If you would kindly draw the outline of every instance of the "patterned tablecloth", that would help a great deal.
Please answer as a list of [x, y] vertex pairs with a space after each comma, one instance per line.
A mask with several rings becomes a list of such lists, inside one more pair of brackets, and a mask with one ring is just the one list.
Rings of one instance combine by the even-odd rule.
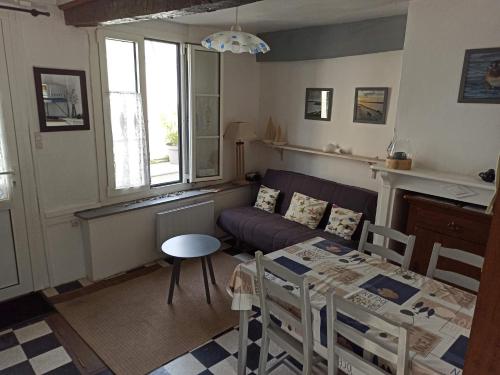
[[[461, 374], [476, 300], [474, 295], [418, 274], [404, 270], [379, 258], [366, 255], [318, 237], [266, 255], [297, 274], [307, 276], [311, 284], [311, 303], [313, 311], [313, 332], [315, 343], [315, 350], [326, 356], [326, 293], [333, 287], [338, 295], [388, 318], [406, 325], [410, 334], [410, 367], [412, 375], [429, 374]], [[233, 274], [228, 289], [233, 298], [232, 305], [233, 310], [250, 310], [252, 305], [260, 306], [256, 288], [256, 274], [255, 261], [239, 264]], [[348, 319], [353, 327], [376, 339], [392, 344], [395, 338]], [[265, 275], [293, 292], [294, 287], [269, 274]], [[340, 368], [349, 373], [351, 369], [349, 364], [341, 363]], [[281, 325], [288, 330], [286, 322]], [[365, 358], [370, 358], [369, 354], [365, 352]]]

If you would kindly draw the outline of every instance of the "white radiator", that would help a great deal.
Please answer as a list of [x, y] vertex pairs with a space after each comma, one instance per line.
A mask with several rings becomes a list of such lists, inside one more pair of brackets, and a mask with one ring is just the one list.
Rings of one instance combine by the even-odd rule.
[[156, 214], [156, 241], [157, 247], [160, 251], [163, 242], [172, 237], [183, 234], [204, 234], [213, 235], [215, 231], [214, 200], [209, 201], [162, 212]]

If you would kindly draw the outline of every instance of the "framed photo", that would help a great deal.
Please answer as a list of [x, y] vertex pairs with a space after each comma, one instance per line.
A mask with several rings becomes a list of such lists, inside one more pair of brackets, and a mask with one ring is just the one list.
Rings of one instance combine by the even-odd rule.
[[332, 102], [333, 92], [333, 88], [306, 88], [305, 109], [305, 119], [314, 120], [327, 121], [331, 121]]
[[359, 123], [382, 124], [386, 124], [387, 107], [389, 88], [385, 87], [367, 87], [363, 88], [355, 88], [355, 97], [353, 121]]
[[463, 103], [500, 103], [500, 47], [498, 48], [474, 49], [466, 50], [464, 60], [458, 102]]
[[34, 67], [34, 77], [39, 119], [40, 132], [83, 130], [90, 130], [85, 71], [45, 68]]

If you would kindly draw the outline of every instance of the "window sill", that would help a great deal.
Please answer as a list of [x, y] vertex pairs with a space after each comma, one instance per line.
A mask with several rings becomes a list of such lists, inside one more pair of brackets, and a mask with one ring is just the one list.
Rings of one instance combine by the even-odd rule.
[[246, 185], [240, 185], [232, 183], [225, 183], [223, 184], [211, 185], [190, 190], [172, 192], [157, 196], [134, 200], [80, 211], [74, 213], [75, 216], [83, 220], [90, 220], [117, 214], [150, 207], [158, 205], [211, 194], [223, 191], [239, 188]]

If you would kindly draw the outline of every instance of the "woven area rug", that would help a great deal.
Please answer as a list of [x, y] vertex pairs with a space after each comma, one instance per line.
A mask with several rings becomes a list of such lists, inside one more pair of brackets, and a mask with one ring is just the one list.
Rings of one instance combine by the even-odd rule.
[[56, 308], [77, 332], [99, 356], [114, 373], [119, 374], [141, 375], [149, 372], [202, 344], [214, 336], [238, 323], [238, 313], [230, 310], [231, 300], [225, 289], [233, 270], [239, 262], [232, 256], [219, 252], [212, 257], [217, 285], [210, 285], [212, 302], [210, 306], [206, 303], [200, 259], [196, 259], [182, 262], [179, 288], [175, 288], [173, 305], [167, 305], [166, 300], [172, 267], [161, 268], [143, 276], [64, 302], [56, 304]]

